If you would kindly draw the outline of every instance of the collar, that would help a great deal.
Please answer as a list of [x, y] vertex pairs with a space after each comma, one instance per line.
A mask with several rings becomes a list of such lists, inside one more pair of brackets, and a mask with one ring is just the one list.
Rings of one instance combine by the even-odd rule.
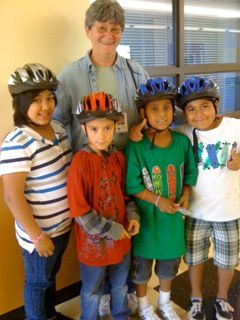
[[[95, 66], [92, 61], [90, 57], [92, 50], [91, 48], [87, 53], [86, 57], [87, 59], [87, 66], [89, 70], [90, 70], [95, 67]], [[120, 69], [122, 68], [121, 59], [121, 58], [117, 52], [117, 57], [114, 64], [113, 63], [112, 67], [116, 67]]]
[[[103, 156], [107, 155], [105, 156], [110, 156], [112, 154], [117, 151], [117, 149], [114, 145], [110, 145], [108, 151], [103, 151], [102, 154]], [[86, 146], [85, 144], [81, 150], [83, 150], [92, 154], [98, 155], [87, 143]]]
[[[19, 128], [19, 130], [21, 130], [36, 140], [39, 141], [46, 143], [47, 140], [48, 144], [54, 144], [54, 141], [48, 140], [44, 138], [37, 132], [30, 127], [25, 125]], [[52, 120], [51, 123], [51, 125], [54, 131], [56, 137], [59, 138], [63, 133], [62, 129], [61, 131], [61, 126], [58, 125], [56, 121]]]

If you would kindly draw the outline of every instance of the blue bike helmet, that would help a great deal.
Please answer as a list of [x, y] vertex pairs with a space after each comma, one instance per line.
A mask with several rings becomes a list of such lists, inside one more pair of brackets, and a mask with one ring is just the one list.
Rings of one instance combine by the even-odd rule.
[[182, 84], [178, 87], [177, 94], [177, 105], [180, 109], [184, 110], [186, 104], [191, 101], [198, 99], [205, 98], [212, 100], [215, 104], [219, 102], [220, 98], [220, 93], [219, 88], [216, 83], [212, 80], [207, 78], [199, 77], [192, 77], [194, 78], [189, 78]]
[[168, 80], [160, 78], [149, 78], [145, 84], [141, 84], [137, 91], [137, 96], [135, 102], [138, 109], [143, 108], [144, 108], [147, 103], [154, 100], [161, 99], [168, 99], [172, 100], [173, 104], [173, 106], [175, 105], [176, 95], [176, 90], [175, 86], [169, 83]]

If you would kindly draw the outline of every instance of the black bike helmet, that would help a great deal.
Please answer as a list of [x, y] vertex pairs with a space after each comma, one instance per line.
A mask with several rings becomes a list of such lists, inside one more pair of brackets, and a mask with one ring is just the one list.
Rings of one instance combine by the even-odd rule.
[[[182, 84], [178, 87], [177, 94], [177, 103], [178, 107], [184, 110], [185, 105], [189, 102], [197, 99], [206, 98], [211, 99], [215, 103], [218, 103], [220, 99], [220, 93], [219, 88], [216, 83], [212, 80], [207, 78], [199, 77], [192, 77], [194, 78], [189, 78]], [[216, 104], [214, 105], [217, 106]]]
[[144, 108], [147, 103], [154, 100], [161, 99], [168, 99], [172, 100], [173, 104], [173, 106], [175, 105], [176, 95], [176, 89], [174, 85], [169, 83], [168, 80], [160, 78], [151, 78], [147, 80], [147, 83], [143, 84], [141, 84], [137, 91], [137, 96], [135, 101], [137, 108]]
[[29, 63], [20, 68], [17, 68], [11, 75], [8, 84], [9, 91], [12, 97], [17, 94], [20, 94], [27, 91], [36, 90], [46, 89], [55, 91], [57, 89], [59, 82], [53, 72], [44, 66], [38, 63]]
[[80, 123], [83, 124], [89, 121], [95, 120], [101, 118], [105, 118], [117, 121], [119, 120], [122, 114], [120, 105], [117, 100], [113, 99], [112, 96], [103, 92], [95, 92], [83, 97], [83, 98], [78, 105], [77, 108], [78, 113], [76, 115]]

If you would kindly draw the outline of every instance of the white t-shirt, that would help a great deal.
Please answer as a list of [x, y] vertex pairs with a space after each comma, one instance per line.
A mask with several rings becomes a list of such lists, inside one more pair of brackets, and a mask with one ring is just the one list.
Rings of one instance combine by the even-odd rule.
[[[198, 139], [198, 152], [200, 161], [198, 165], [198, 178], [196, 186], [192, 188], [193, 191], [190, 203], [189, 209], [192, 213], [193, 217], [209, 221], [219, 221], [217, 222], [229, 221], [240, 218], [240, 170], [236, 171], [229, 170], [227, 167], [227, 162], [230, 158], [231, 150], [234, 146], [237, 152], [240, 153], [240, 120], [232, 118], [224, 117], [218, 127], [211, 130], [205, 131], [196, 130], [196, 134]], [[193, 128], [188, 125], [184, 125], [177, 128], [177, 130], [187, 135], [193, 143]]]

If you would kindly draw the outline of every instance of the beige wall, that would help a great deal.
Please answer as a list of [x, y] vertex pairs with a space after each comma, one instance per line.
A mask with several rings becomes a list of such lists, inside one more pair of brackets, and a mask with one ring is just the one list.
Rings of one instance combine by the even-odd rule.
[[[7, 88], [7, 83], [10, 73], [17, 67], [29, 62], [39, 62], [47, 66], [57, 74], [65, 64], [70, 62], [85, 54], [89, 47], [89, 43], [85, 36], [83, 24], [85, 11], [89, 4], [88, 0], [0, 0], [0, 96], [0, 140], [12, 127], [12, 119], [11, 100]], [[13, 224], [13, 220], [3, 200], [2, 185], [0, 185], [0, 315], [23, 305], [22, 292], [24, 276], [21, 252], [15, 239]], [[74, 243], [72, 240], [64, 257], [62, 268], [58, 278], [58, 287], [59, 289], [79, 280], [78, 265], [76, 261], [74, 249]]]

